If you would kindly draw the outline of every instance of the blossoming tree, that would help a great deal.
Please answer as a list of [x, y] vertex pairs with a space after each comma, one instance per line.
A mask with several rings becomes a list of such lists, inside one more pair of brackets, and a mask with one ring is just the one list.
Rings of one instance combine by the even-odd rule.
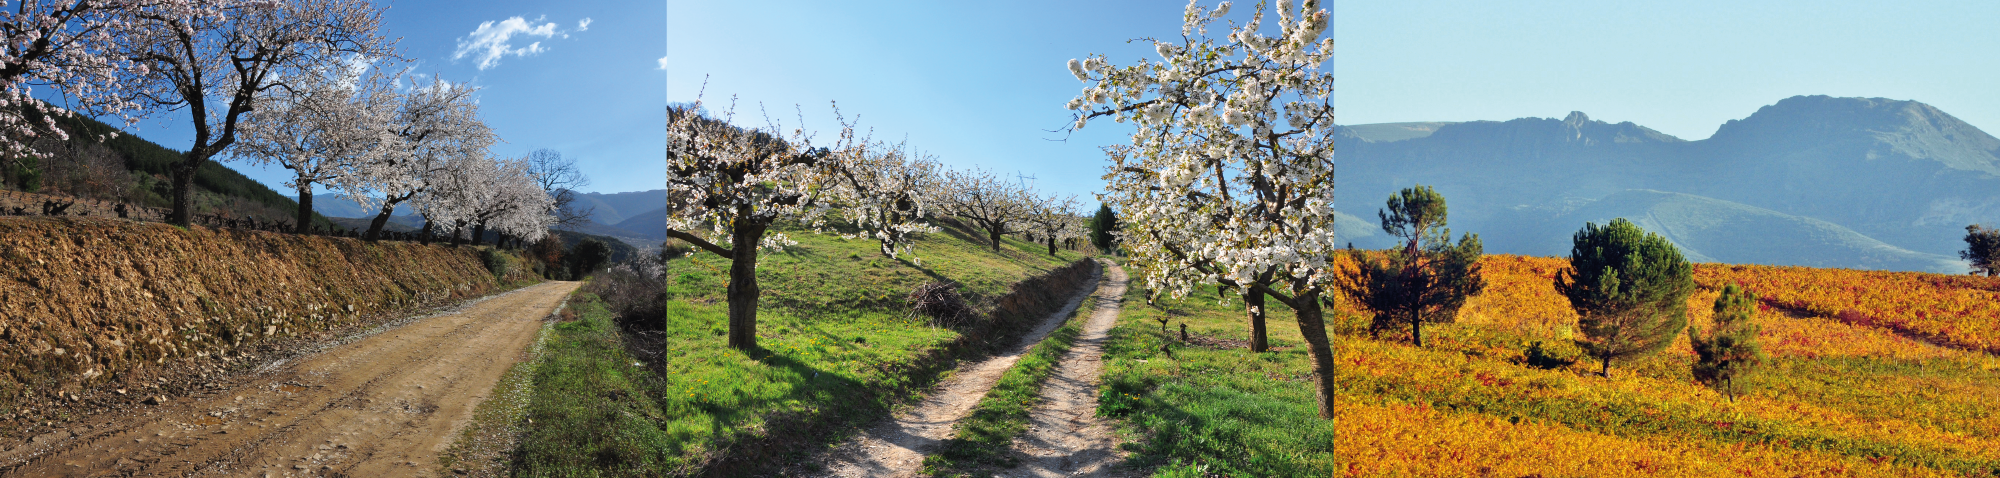
[[994, 252], [1000, 251], [1002, 235], [1024, 232], [1021, 228], [1028, 215], [1028, 192], [1014, 183], [1001, 178], [988, 171], [979, 169], [947, 171], [940, 203], [949, 214], [970, 220], [987, 231]]
[[801, 128], [788, 138], [780, 137], [776, 124], [766, 129], [748, 129], [731, 124], [734, 108], [717, 117], [707, 114], [698, 101], [692, 105], [672, 105], [668, 107], [666, 179], [669, 201], [666, 222], [667, 235], [731, 261], [726, 297], [728, 304], [728, 346], [741, 350], [756, 350], [756, 308], [760, 291], [755, 276], [759, 249], [778, 250], [797, 243], [781, 232], [769, 230], [779, 220], [796, 221], [817, 227], [836, 200], [834, 186], [838, 160], [828, 148], [814, 148]]
[[153, 2], [138, 0], [23, 0], [0, 5], [8, 11], [0, 11], [0, 32], [8, 40], [0, 43], [0, 164], [26, 165], [25, 159], [46, 157], [48, 153], [29, 146], [35, 139], [51, 137], [67, 141], [68, 133], [56, 126], [55, 116], [71, 114], [70, 109], [35, 99], [35, 87], [51, 87], [70, 108], [97, 115], [113, 115], [133, 124], [139, 105], [123, 92], [119, 80], [134, 64], [115, 54], [116, 38], [123, 33], [123, 15]]
[[1106, 148], [1111, 161], [1105, 200], [1117, 204], [1124, 217], [1123, 245], [1133, 254], [1130, 263], [1150, 288], [1183, 297], [1193, 288], [1218, 284], [1244, 292], [1259, 292], [1292, 307], [1313, 363], [1321, 418], [1332, 417], [1333, 362], [1320, 300], [1339, 272], [1328, 258], [1335, 253], [1332, 76], [1320, 68], [1333, 55], [1332, 39], [1322, 39], [1330, 14], [1315, 1], [1280, 0], [1276, 5], [1277, 23], [1268, 26], [1266, 5], [1260, 4], [1246, 23], [1229, 22], [1225, 38], [1210, 38], [1208, 28], [1229, 13], [1228, 1], [1208, 12], [1191, 0], [1185, 10], [1181, 39], [1153, 41], [1159, 60], [1141, 60], [1134, 66], [1116, 67], [1100, 54], [1069, 62], [1070, 71], [1089, 86], [1070, 105], [1080, 129], [1092, 118], [1105, 117], [1135, 125], [1130, 144]]
[[[372, 240], [378, 237], [398, 204], [411, 200], [430, 189], [432, 178], [457, 161], [486, 157], [487, 149], [498, 139], [478, 117], [478, 105], [473, 95], [478, 89], [462, 83], [456, 84], [434, 77], [431, 83], [404, 91], [388, 130], [396, 139], [384, 153], [354, 165], [355, 170], [338, 180], [343, 196], [378, 211], [364, 237]], [[427, 224], [424, 233], [426, 239], [431, 234], [431, 224]]]
[[186, 226], [192, 216], [192, 184], [199, 167], [237, 142], [245, 116], [258, 106], [259, 93], [284, 86], [291, 73], [331, 63], [352, 55], [373, 57], [391, 55], [391, 40], [378, 34], [381, 9], [364, 0], [291, 0], [282, 2], [247, 0], [165, 0], [131, 9], [120, 18], [126, 28], [117, 37], [117, 53], [135, 65], [122, 71], [119, 83], [145, 108], [161, 111], [183, 110], [190, 114], [193, 144], [172, 167], [172, 211], [168, 222]]
[[1074, 212], [1081, 204], [1075, 195], [1048, 194], [1044, 195], [1029, 193], [1026, 198], [1029, 200], [1026, 217], [1029, 229], [1046, 243], [1048, 254], [1055, 255], [1057, 250], [1057, 241], [1082, 235], [1081, 218]]
[[927, 156], [912, 157], [905, 143], [891, 144], [855, 137], [855, 126], [843, 120], [843, 144], [849, 145], [834, 152], [840, 163], [834, 185], [843, 199], [842, 216], [860, 232], [843, 236], [848, 238], [865, 237], [877, 240], [882, 254], [893, 258], [912, 251], [915, 233], [937, 232], [936, 227], [920, 221], [934, 208], [936, 191], [941, 187], [940, 166], [934, 158]]
[[258, 165], [277, 164], [294, 172], [285, 185], [297, 191], [298, 205], [295, 230], [302, 234], [311, 231], [314, 186], [339, 180], [357, 165], [378, 161], [380, 155], [388, 153], [398, 140], [386, 130], [395, 110], [397, 97], [386, 75], [363, 62], [324, 65], [296, 73], [285, 88], [276, 88], [263, 92], [257, 109], [245, 117], [241, 143], [232, 151], [235, 156], [247, 158]]

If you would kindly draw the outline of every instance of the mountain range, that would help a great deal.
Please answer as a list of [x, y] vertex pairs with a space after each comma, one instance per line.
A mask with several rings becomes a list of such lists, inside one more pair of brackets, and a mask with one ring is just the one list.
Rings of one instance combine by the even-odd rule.
[[1504, 121], [1402, 123], [1338, 126], [1339, 208], [1352, 215], [1335, 224], [1338, 232], [1358, 247], [1387, 247], [1388, 241], [1373, 216], [1392, 192], [1418, 183], [1432, 186], [1447, 198], [1453, 230], [1480, 233], [1489, 253], [1566, 255], [1570, 236], [1585, 224], [1623, 216], [1670, 239], [1699, 261], [1966, 273], [1957, 256], [1967, 224], [2000, 224], [2000, 140], [1928, 104], [1887, 99], [1796, 96], [1762, 108], [1745, 118], [1724, 123], [1711, 138], [1691, 142], [1628, 122], [1611, 124], [1574, 111], [1562, 119], [1526, 118]]

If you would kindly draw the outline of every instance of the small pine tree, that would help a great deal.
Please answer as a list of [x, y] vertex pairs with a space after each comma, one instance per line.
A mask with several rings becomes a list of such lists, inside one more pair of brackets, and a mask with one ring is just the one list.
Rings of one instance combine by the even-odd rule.
[[1763, 359], [1757, 340], [1758, 326], [1756, 322], [1756, 298], [1754, 294], [1735, 285], [1727, 285], [1714, 304], [1714, 325], [1706, 336], [1690, 331], [1690, 341], [1697, 358], [1692, 370], [1695, 379], [1726, 394], [1732, 402], [1736, 393], [1733, 379], [1748, 372]]
[[1694, 290], [1691, 265], [1673, 245], [1661, 236], [1644, 231], [1629, 221], [1619, 218], [1602, 227], [1590, 222], [1574, 236], [1570, 257], [1571, 267], [1554, 279], [1557, 290], [1566, 296], [1579, 316], [1578, 327], [1582, 337], [1577, 343], [1590, 356], [1601, 361], [1601, 375], [1607, 376], [1610, 362], [1649, 355], [1665, 348], [1686, 326], [1686, 299]]
[[1985, 228], [1979, 225], [1971, 225], [1966, 228], [1967, 234], [1964, 239], [1968, 246], [1966, 250], [1960, 252], [1960, 257], [1970, 262], [1973, 274], [1983, 274], [1990, 277], [2000, 274], [2000, 229]]
[[1467, 234], [1454, 245], [1450, 240], [1450, 230], [1444, 227], [1448, 213], [1444, 198], [1429, 187], [1420, 185], [1402, 190], [1388, 200], [1386, 209], [1378, 212], [1384, 231], [1403, 239], [1404, 248], [1387, 251], [1383, 260], [1376, 260], [1361, 252], [1350, 248], [1348, 252], [1358, 266], [1358, 273], [1340, 282], [1340, 287], [1364, 308], [1376, 314], [1371, 334], [1390, 327], [1409, 325], [1414, 346], [1423, 347], [1422, 326], [1426, 323], [1451, 323], [1467, 299], [1482, 292], [1485, 285], [1478, 262], [1484, 251], [1477, 235]]
[[1116, 237], [1112, 234], [1119, 228], [1117, 214], [1106, 204], [1101, 204], [1099, 209], [1093, 217], [1090, 226], [1090, 236], [1092, 244], [1108, 255], [1113, 252], [1113, 247]]

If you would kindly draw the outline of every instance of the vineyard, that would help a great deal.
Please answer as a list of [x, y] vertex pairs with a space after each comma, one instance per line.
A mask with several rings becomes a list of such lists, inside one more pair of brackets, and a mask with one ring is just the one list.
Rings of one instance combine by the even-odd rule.
[[[1216, 306], [1213, 296], [1166, 302], [1126, 319], [1132, 339], [1106, 394], [1130, 396], [1111, 409], [1131, 416], [1134, 429], [1154, 437], [1148, 448], [1168, 470], [1178, 461], [1244, 475], [1302, 471], [1359, 476], [1577, 476], [1612, 470], [1632, 476], [1990, 476], [2000, 469], [2000, 419], [1989, 398], [2000, 395], [2000, 360], [1972, 346], [1999, 321], [1990, 309], [2000, 284], [1985, 278], [1916, 273], [1708, 264], [1695, 265], [1698, 291], [1688, 299], [1690, 330], [1709, 328], [1714, 300], [1724, 284], [1742, 284], [1759, 294], [1760, 339], [1768, 356], [1764, 367], [1742, 380], [1744, 391], [1733, 401], [1693, 380], [1688, 369], [1695, 359], [1684, 333], [1664, 353], [1618, 366], [1613, 378], [1601, 378], [1574, 347], [1576, 314], [1552, 283], [1566, 259], [1493, 254], [1481, 260], [1488, 287], [1461, 309], [1457, 322], [1427, 330], [1427, 347], [1417, 348], [1396, 332], [1369, 338], [1369, 317], [1341, 301], [1331, 314], [1338, 368], [1336, 414], [1330, 425], [1307, 429], [1301, 382], [1247, 386], [1305, 370], [1290, 323], [1272, 330], [1279, 350], [1257, 361], [1246, 351], [1191, 347], [1165, 362], [1157, 345], [1173, 335], [1153, 332], [1161, 313], [1186, 324], [1198, 335], [1242, 338], [1241, 307]], [[1239, 436], [1298, 434], [1324, 436], [1330, 449], [1269, 450], [1258, 458], [1196, 446], [1204, 430], [1171, 431], [1171, 420], [1226, 403], [1283, 404], [1297, 420], [1275, 419], [1252, 425], [1227, 415], [1192, 421]]]

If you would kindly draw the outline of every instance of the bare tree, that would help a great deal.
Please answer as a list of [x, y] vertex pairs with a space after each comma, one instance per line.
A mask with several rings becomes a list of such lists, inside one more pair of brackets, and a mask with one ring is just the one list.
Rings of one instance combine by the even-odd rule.
[[573, 159], [564, 157], [561, 153], [550, 149], [539, 149], [527, 155], [526, 162], [530, 175], [543, 191], [552, 198], [551, 211], [557, 228], [570, 232], [592, 219], [594, 207], [578, 208], [575, 202], [577, 198], [574, 190], [589, 185], [591, 180], [578, 169]]
[[192, 218], [192, 182], [199, 167], [237, 142], [243, 116], [255, 109], [260, 93], [285, 85], [289, 73], [335, 62], [351, 54], [371, 57], [392, 55], [390, 41], [378, 34], [381, 10], [365, 0], [295, 0], [285, 1], [173, 0], [135, 9], [122, 19], [130, 28], [119, 36], [118, 53], [137, 65], [122, 72], [121, 81], [141, 105], [154, 110], [185, 110], [191, 117], [193, 144], [171, 168], [173, 193], [170, 223], [186, 226]]

